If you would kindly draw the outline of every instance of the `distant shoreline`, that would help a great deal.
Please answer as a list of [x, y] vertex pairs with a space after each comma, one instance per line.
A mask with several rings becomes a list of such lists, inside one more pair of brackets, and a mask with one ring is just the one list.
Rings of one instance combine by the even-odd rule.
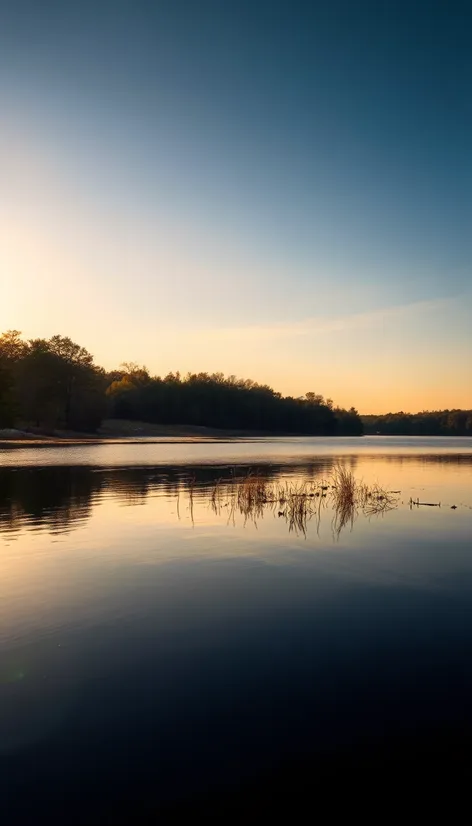
[[[91, 445], [144, 444], [191, 444], [228, 443], [241, 441], [256, 441], [271, 438], [281, 438], [282, 434], [266, 434], [262, 435], [246, 434], [242, 435], [200, 436], [188, 434], [179, 434], [181, 435], [155, 436], [150, 435], [141, 437], [132, 436], [114, 437], [94, 436], [74, 437], [56, 437], [9, 439], [0, 439], [0, 450], [7, 449], [61, 447], [67, 447]], [[291, 438], [286, 433], [282, 435]]]
[[89, 434], [63, 431], [43, 432], [39, 429], [17, 430], [10, 430], [8, 435], [0, 430], [0, 449], [59, 447], [108, 444], [161, 444], [184, 443], [218, 443], [264, 439], [300, 437], [301, 434], [281, 433], [262, 431], [227, 430], [197, 426], [171, 425], [157, 425], [126, 420], [106, 420], [96, 434]]
[[[127, 435], [101, 435], [91, 436], [86, 434], [44, 436], [28, 434], [21, 438], [0, 438], [0, 451], [37, 448], [78, 447], [88, 446], [138, 444], [145, 445], [168, 444], [226, 444], [295, 438], [301, 439], [306, 438], [332, 439], [336, 440], [343, 437], [306, 434], [301, 434], [217, 431], [207, 435], [183, 430], [179, 433], [173, 432], [159, 434]], [[419, 439], [423, 438], [454, 439], [468, 437], [448, 436], [406, 436], [399, 434], [364, 434], [364, 438], [388, 438], [397, 439], [408, 438]], [[344, 437], [358, 439], [363, 437]], [[169, 432], [176, 429], [169, 427]]]

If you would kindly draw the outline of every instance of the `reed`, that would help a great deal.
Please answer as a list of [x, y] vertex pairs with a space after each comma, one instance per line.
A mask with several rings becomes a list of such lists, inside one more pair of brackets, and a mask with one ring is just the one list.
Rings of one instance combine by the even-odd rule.
[[[265, 512], [272, 512], [273, 516], [284, 519], [290, 531], [306, 535], [308, 522], [314, 518], [319, 532], [322, 512], [329, 508], [332, 512], [332, 532], [337, 537], [347, 525], [353, 526], [355, 520], [360, 513], [368, 517], [384, 513], [398, 506], [398, 492], [387, 491], [377, 484], [369, 485], [361, 480], [357, 480], [351, 470], [340, 463], [334, 469], [329, 478], [312, 483], [287, 480], [282, 484], [278, 481], [271, 481], [259, 472], [251, 471], [239, 478], [233, 474], [228, 478], [218, 478], [208, 494], [209, 507], [219, 516], [224, 510], [228, 515], [228, 522], [235, 522], [236, 514], [240, 514], [245, 522], [250, 518], [257, 526], [257, 520], [263, 518]], [[193, 520], [195, 478], [189, 478], [190, 515]]]

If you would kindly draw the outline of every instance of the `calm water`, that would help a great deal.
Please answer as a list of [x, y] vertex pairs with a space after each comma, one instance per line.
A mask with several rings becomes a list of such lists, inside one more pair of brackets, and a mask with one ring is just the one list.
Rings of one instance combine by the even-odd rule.
[[[378, 438], [335, 440], [293, 439], [214, 444], [133, 444], [0, 451], [0, 784], [8, 823], [93, 823], [138, 822], [176, 803], [239, 798], [307, 774], [315, 785], [323, 766], [357, 766], [360, 760], [396, 760], [397, 772], [407, 753], [431, 753], [443, 774], [452, 759], [455, 771], [470, 770], [467, 756], [472, 740], [472, 439], [392, 439]], [[379, 516], [358, 510], [339, 532], [329, 495], [300, 531], [283, 510], [270, 502], [257, 512], [243, 513], [230, 497], [239, 477], [256, 470], [275, 490], [288, 482], [321, 491], [339, 461], [365, 481], [395, 492], [395, 507]], [[430, 505], [411, 506], [410, 498]]]

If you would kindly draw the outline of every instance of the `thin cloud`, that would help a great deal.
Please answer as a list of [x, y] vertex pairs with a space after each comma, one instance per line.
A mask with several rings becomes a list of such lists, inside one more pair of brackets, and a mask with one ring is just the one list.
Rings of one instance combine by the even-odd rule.
[[293, 338], [353, 330], [367, 329], [382, 325], [387, 321], [393, 319], [403, 319], [420, 314], [432, 312], [442, 309], [452, 302], [450, 298], [436, 300], [420, 301], [381, 309], [369, 312], [328, 318], [309, 318], [297, 322], [268, 325], [254, 325], [219, 328], [204, 331], [205, 337], [221, 340], [241, 339], [255, 341], [265, 341], [286, 338]]

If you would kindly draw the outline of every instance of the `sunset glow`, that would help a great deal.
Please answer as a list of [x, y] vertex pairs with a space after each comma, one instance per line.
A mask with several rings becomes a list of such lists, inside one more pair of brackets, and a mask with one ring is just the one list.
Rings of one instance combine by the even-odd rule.
[[[35, 4], [24, 18], [12, 12], [0, 33], [2, 132], [0, 139], [0, 277], [1, 281], [0, 330], [19, 329], [25, 338], [69, 335], [93, 353], [97, 363], [110, 370], [126, 359], [145, 364], [153, 375], [176, 371], [220, 371], [266, 382], [287, 395], [313, 390], [364, 413], [472, 406], [471, 327], [470, 191], [467, 187], [471, 124], [464, 108], [447, 104], [445, 91], [454, 85], [459, 101], [467, 45], [457, 32], [454, 51], [434, 32], [405, 46], [404, 29], [422, 32], [422, 20], [397, 18], [365, 26], [361, 15], [348, 15], [344, 27], [327, 17], [319, 28], [314, 14], [310, 44], [296, 16], [278, 19], [266, 34], [264, 19], [256, 14], [236, 18], [230, 3], [216, 18], [207, 17], [198, 38], [193, 29], [192, 14], [180, 15], [176, 5], [163, 3], [148, 13], [63, 13], [50, 26]], [[28, 60], [17, 61], [28, 43]], [[282, 52], [287, 25], [289, 47]]]

